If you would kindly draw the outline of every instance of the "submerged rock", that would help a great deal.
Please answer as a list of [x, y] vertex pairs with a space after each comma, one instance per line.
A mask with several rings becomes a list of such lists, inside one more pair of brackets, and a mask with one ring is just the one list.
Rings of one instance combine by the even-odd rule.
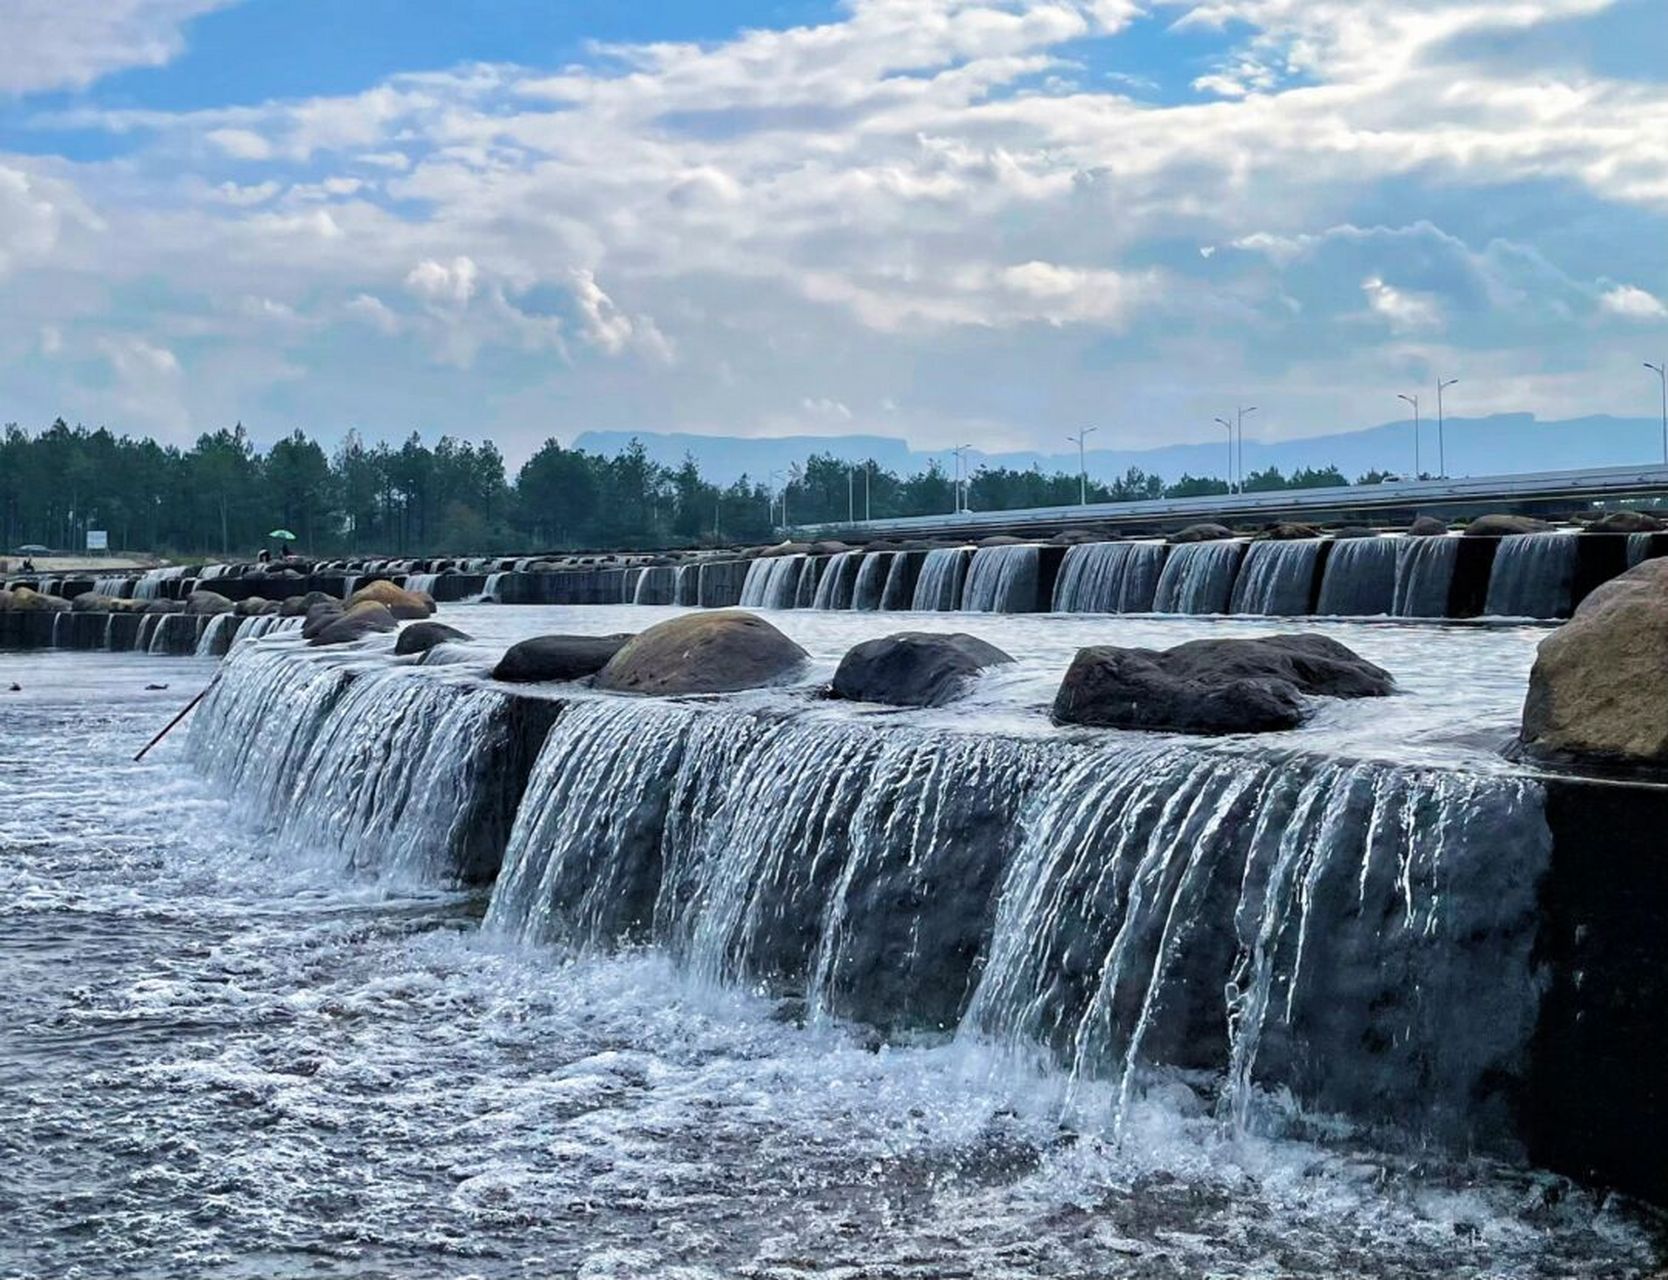
[[1294, 522], [1279, 522], [1268, 526], [1255, 536], [1260, 540], [1306, 540], [1320, 537], [1322, 532], [1318, 526]]
[[592, 676], [602, 670], [627, 642], [633, 638], [629, 633], [602, 636], [557, 634], [535, 637], [519, 642], [506, 651], [492, 672], [493, 679], [512, 682], [570, 681]]
[[307, 616], [314, 607], [322, 605], [340, 608], [342, 602], [335, 597], [321, 591], [309, 591], [305, 595], [288, 597], [281, 602], [279, 609], [280, 616]]
[[305, 619], [300, 633], [304, 639], [311, 640], [327, 626], [342, 615], [344, 611], [341, 602], [331, 599], [308, 608], [305, 613]]
[[1250, 639], [1195, 640], [1164, 651], [1106, 646], [1081, 648], [1064, 677], [1052, 710], [1057, 723], [1209, 734], [1266, 732], [1297, 727], [1309, 713], [1304, 696], [1361, 697], [1387, 695], [1395, 687], [1391, 675], [1330, 638], [1309, 633]]
[[841, 661], [833, 679], [832, 694], [843, 699], [901, 706], [939, 706], [961, 695], [967, 682], [982, 669], [1015, 661], [1009, 654], [981, 639], [965, 633], [943, 634], [906, 632], [866, 641], [852, 648]]
[[354, 642], [372, 634], [390, 632], [397, 629], [398, 623], [394, 615], [386, 606], [374, 601], [364, 601], [334, 616], [324, 615], [328, 619], [309, 639], [310, 645], [327, 646]]
[[598, 674], [595, 685], [606, 690], [662, 695], [674, 695], [737, 691], [773, 683], [795, 672], [808, 657], [806, 651], [757, 614], [735, 610], [720, 610], [683, 616], [655, 625], [631, 639]]
[[1434, 516], [1421, 515], [1414, 520], [1408, 530], [1408, 536], [1415, 537], [1436, 537], [1445, 536], [1449, 530], [1446, 522]]
[[1167, 541], [1176, 544], [1219, 540], [1234, 537], [1232, 530], [1220, 524], [1211, 522], [1201, 522], [1186, 527], [1168, 537]]
[[1579, 605], [1571, 619], [1541, 642], [1531, 674], [1522, 720], [1522, 742], [1528, 754], [1542, 757], [1655, 766], [1668, 765], [1668, 559], [1651, 559], [1598, 587]]
[[435, 605], [428, 593], [408, 591], [380, 578], [355, 591], [347, 602], [350, 607], [365, 603], [381, 604], [396, 619], [405, 620], [426, 618], [435, 612]]
[[473, 639], [467, 633], [443, 623], [428, 620], [413, 623], [400, 631], [395, 647], [395, 654], [402, 655], [425, 653], [439, 644], [451, 641]]
[[1552, 527], [1548, 522], [1531, 517], [1508, 514], [1490, 514], [1473, 519], [1464, 530], [1465, 536], [1504, 536], [1547, 531]]

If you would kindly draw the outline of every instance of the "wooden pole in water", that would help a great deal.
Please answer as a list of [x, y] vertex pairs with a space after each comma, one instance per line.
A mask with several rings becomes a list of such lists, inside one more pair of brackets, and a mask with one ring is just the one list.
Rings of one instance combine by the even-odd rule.
[[171, 731], [196, 707], [214, 686], [218, 679], [217, 676], [201, 691], [156, 735], [134, 757], [135, 762], [139, 761]]

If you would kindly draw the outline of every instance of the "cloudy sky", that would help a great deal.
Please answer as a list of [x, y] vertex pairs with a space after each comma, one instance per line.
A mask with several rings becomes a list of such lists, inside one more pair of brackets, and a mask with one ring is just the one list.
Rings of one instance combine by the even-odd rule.
[[1451, 413], [1531, 410], [1545, 417], [1654, 412], [1657, 388], [1640, 362], [1668, 355], [1668, 26], [1662, 0], [671, 0], [0, 0], [7, 53], [0, 78], [0, 420], [78, 419], [179, 441], [240, 418], [263, 440], [286, 430], [491, 434], [512, 457], [588, 428], [767, 434], [865, 432], [905, 436], [919, 446], [1058, 447], [1065, 431], [1093, 422], [1107, 447], [1213, 438], [1212, 417], [1251, 402], [1267, 439], [1330, 432], [1398, 417], [1395, 395], [1455, 376]]

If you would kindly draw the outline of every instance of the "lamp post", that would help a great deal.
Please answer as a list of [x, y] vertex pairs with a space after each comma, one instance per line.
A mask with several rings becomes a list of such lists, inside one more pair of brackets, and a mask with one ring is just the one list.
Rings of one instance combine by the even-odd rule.
[[855, 467], [848, 463], [848, 524], [855, 523], [855, 508], [854, 504], [855, 482]]
[[1227, 480], [1230, 494], [1234, 491], [1234, 428], [1233, 423], [1223, 417], [1217, 417], [1213, 420], [1227, 430], [1227, 447], [1228, 451]]
[[1664, 462], [1668, 465], [1668, 361], [1660, 363], [1645, 362], [1644, 367], [1656, 373], [1661, 383], [1662, 391], [1662, 413]]
[[1243, 454], [1243, 420], [1246, 415], [1258, 411], [1256, 406], [1238, 408], [1236, 412], [1236, 420], [1238, 436], [1238, 448], [1237, 465], [1241, 492], [1245, 490], [1245, 474]]
[[1414, 413], [1415, 437], [1415, 460], [1414, 479], [1418, 480], [1420, 476], [1420, 412], [1418, 396], [1398, 393], [1398, 397], [1411, 405]]
[[1091, 426], [1083, 428], [1077, 436], [1068, 435], [1066, 439], [1078, 445], [1080, 457], [1080, 505], [1087, 506], [1086, 489], [1086, 462], [1085, 445], [1086, 437], [1099, 429]]
[[867, 460], [864, 467], [865, 473], [865, 523], [869, 522], [872, 518], [871, 511], [871, 501], [873, 462], [872, 458]]
[[1439, 472], [1442, 477], [1446, 479], [1444, 426], [1445, 422], [1442, 397], [1444, 389], [1456, 384], [1459, 380], [1456, 378], [1445, 381], [1438, 379], [1436, 387], [1438, 414]]
[[963, 475], [965, 467], [964, 454], [971, 446], [967, 443], [951, 449], [956, 458], [955, 497], [955, 514], [962, 514], [965, 510], [965, 497], [963, 485]]

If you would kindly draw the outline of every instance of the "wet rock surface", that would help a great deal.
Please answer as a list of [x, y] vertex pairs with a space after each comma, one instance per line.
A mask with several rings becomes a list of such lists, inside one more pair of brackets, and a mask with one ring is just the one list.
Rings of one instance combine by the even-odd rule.
[[844, 699], [901, 706], [939, 706], [961, 695], [972, 678], [988, 667], [1012, 663], [1014, 658], [994, 645], [966, 633], [946, 634], [907, 632], [865, 641], [852, 648], [840, 662], [832, 683], [832, 695]]
[[629, 640], [597, 675], [596, 687], [612, 691], [667, 695], [727, 692], [773, 684], [795, 672], [808, 657], [804, 649], [758, 615], [734, 610], [721, 610], [676, 618], [650, 628]]
[[493, 670], [493, 679], [511, 682], [571, 681], [589, 677], [602, 670], [632, 637], [628, 632], [602, 636], [580, 635], [545, 635], [519, 642], [508, 649]]

